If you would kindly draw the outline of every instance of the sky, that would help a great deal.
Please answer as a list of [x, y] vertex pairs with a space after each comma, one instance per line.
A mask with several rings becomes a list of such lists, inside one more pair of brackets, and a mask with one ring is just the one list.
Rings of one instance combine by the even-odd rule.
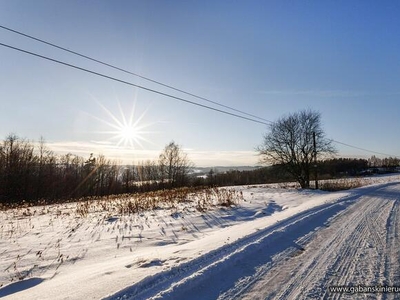
[[[400, 62], [400, 1], [86, 1], [0, 0], [0, 25], [22, 32], [177, 88], [270, 121], [303, 109], [312, 109], [321, 113], [323, 128], [328, 138], [358, 147], [394, 156], [400, 154], [399, 132]], [[0, 46], [0, 140], [13, 132], [22, 138], [36, 141], [43, 135], [49, 148], [60, 154], [69, 152], [87, 157], [102, 154], [125, 163], [135, 163], [148, 159], [156, 159], [166, 144], [175, 140], [197, 166], [220, 166], [257, 165], [259, 159], [255, 148], [261, 144], [269, 126], [223, 114], [48, 61]], [[37, 42], [0, 28], [0, 42], [178, 97], [225, 110], [215, 105]], [[335, 143], [339, 156], [367, 158], [375, 154]], [[124, 121], [135, 130], [123, 127]]]

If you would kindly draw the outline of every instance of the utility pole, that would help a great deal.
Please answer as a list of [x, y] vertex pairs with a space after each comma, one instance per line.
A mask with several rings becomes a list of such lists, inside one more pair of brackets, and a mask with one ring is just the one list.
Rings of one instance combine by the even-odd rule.
[[318, 177], [317, 162], [317, 158], [316, 141], [316, 135], [314, 131], [313, 133], [313, 142], [314, 152], [313, 150], [314, 158], [314, 166], [315, 184], [315, 189], [319, 189], [318, 184]]

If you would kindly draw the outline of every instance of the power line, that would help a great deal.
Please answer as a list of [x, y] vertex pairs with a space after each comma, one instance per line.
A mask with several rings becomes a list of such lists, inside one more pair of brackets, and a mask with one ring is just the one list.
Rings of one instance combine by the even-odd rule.
[[[215, 111], [221, 113], [239, 118], [261, 124], [266, 125], [270, 125], [274, 123], [274, 122], [255, 116], [258, 120], [259, 119], [265, 120], [265, 122], [253, 119], [247, 117], [232, 113], [205, 105], [179, 97], [139, 85], [129, 82], [110, 76], [97, 72], [87, 69], [45, 56], [22, 49], [15, 47], [6, 44], [0, 43], [1, 46], [5, 47], [24, 53], [57, 63], [89, 73], [105, 78], [148, 91], [177, 100], [183, 102]], [[376, 154], [388, 156], [393, 157], [399, 157], [397, 156], [388, 154], [380, 152], [374, 151], [359, 147], [355, 146], [342, 142], [336, 140], [330, 139], [332, 142], [356, 149]], [[179, 91], [179, 89], [171, 88]], [[239, 112], [246, 114], [248, 114], [240, 111]], [[189, 93], [183, 92], [189, 95]]]
[[55, 59], [35, 53], [6, 44], [0, 43], [0, 46], [6, 47], [14, 50], [34, 56], [50, 61], [70, 67], [105, 78], [138, 88], [154, 93], [171, 98], [176, 100], [194, 105], [228, 115], [265, 125], [269, 125], [269, 123], [253, 119], [243, 116], [225, 111], [192, 101], [175, 96], [149, 88], [126, 81], [110, 76], [97, 72], [84, 68]]
[[355, 146], [345, 143], [341, 142], [331, 139], [330, 139], [331, 141], [336, 143], [339, 144], [349, 147], [353, 148], [367, 152], [373, 153], [375, 154], [387, 156], [392, 157], [399, 158], [399, 157], [395, 155], [391, 155], [386, 153], [378, 152], [374, 151], [359, 147]]
[[0, 28], [4, 29], [17, 34], [34, 40], [56, 48], [84, 58], [98, 63], [106, 66], [123, 72], [140, 78], [148, 81], [188, 95], [202, 100], [225, 108], [248, 116], [254, 118], [270, 123], [274, 123], [268, 120], [246, 112], [234, 108], [208, 99], [183, 90], [161, 82], [141, 75], [127, 70], [110, 64], [105, 62], [88, 56], [66, 48], [57, 45], [35, 37], [21, 32], [4, 26], [0, 25]]

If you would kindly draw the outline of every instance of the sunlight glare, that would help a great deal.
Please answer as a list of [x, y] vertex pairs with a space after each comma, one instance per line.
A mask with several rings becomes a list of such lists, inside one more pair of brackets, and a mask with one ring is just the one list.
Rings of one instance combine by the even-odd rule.
[[152, 125], [150, 124], [143, 124], [142, 120], [147, 110], [145, 111], [137, 118], [134, 117], [135, 111], [135, 103], [134, 101], [130, 115], [126, 116], [118, 100], [118, 107], [120, 114], [120, 119], [116, 116], [108, 109], [103, 105], [100, 102], [96, 101], [99, 106], [105, 111], [112, 121], [109, 121], [93, 116], [96, 119], [100, 121], [113, 129], [113, 130], [98, 132], [101, 133], [108, 134], [112, 135], [109, 140], [117, 140], [117, 146], [129, 147], [134, 148], [137, 146], [141, 147], [143, 149], [142, 141], [143, 141], [154, 144], [143, 136], [146, 134], [151, 132], [142, 130]]

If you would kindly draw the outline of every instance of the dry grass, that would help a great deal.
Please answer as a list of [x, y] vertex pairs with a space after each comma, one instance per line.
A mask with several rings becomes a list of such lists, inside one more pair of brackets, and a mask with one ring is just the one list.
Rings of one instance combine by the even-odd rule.
[[375, 184], [379, 184], [391, 182], [400, 180], [400, 175], [396, 175], [387, 177], [383, 176], [370, 177], [366, 177], [344, 178], [338, 179], [324, 180], [320, 181], [320, 189], [327, 191], [335, 191], [346, 190], [360, 187]]
[[179, 189], [165, 190], [136, 194], [128, 194], [105, 197], [98, 199], [87, 199], [77, 202], [76, 207], [76, 213], [81, 217], [86, 217], [89, 213], [102, 212], [107, 212], [111, 214], [127, 215], [156, 209], [172, 209], [177, 208], [179, 203], [186, 202], [193, 202], [197, 210], [201, 211], [205, 211], [214, 206], [223, 206], [227, 207], [238, 204], [243, 197], [242, 193], [238, 192], [233, 189], [213, 188], [177, 188]]
[[338, 191], [347, 190], [364, 186], [369, 184], [371, 183], [366, 181], [359, 178], [341, 178], [343, 179], [333, 180], [326, 180], [321, 182], [320, 185], [320, 189], [326, 191]]
[[[8, 282], [13, 282], [25, 279], [33, 274], [46, 272], [51, 269], [56, 273], [60, 266], [67, 263], [72, 263], [80, 258], [83, 252], [74, 253], [68, 251], [66, 246], [73, 239], [83, 224], [87, 227], [88, 232], [92, 232], [91, 242], [98, 238], [96, 228], [105, 224], [113, 227], [109, 230], [116, 231], [115, 244], [118, 250], [126, 237], [120, 234], [123, 225], [125, 229], [136, 225], [128, 223], [136, 222], [136, 218], [146, 216], [145, 212], [160, 209], [183, 212], [187, 207], [202, 212], [220, 207], [229, 207], [238, 205], [244, 194], [233, 189], [215, 188], [180, 188], [145, 193], [83, 198], [71, 203], [71, 202], [47, 205], [32, 206], [25, 204], [12, 208], [4, 208], [0, 220], [0, 241], [16, 243], [28, 233], [55, 236], [49, 242], [34, 246], [28, 251], [20, 251], [8, 258], [9, 264], [1, 271], [8, 276]], [[62, 223], [68, 228], [67, 232], [57, 232], [57, 228]], [[119, 220], [124, 220], [125, 224], [121, 225]], [[188, 229], [182, 225], [182, 230]], [[0, 282], [1, 287], [6, 282]], [[28, 261], [33, 261], [32, 265]]]

